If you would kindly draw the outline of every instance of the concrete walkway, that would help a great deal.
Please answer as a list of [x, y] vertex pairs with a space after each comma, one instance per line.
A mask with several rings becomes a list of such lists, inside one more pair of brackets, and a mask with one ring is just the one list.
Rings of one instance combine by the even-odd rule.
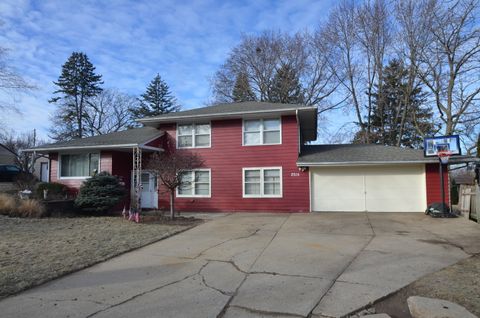
[[20, 294], [0, 301], [0, 316], [5, 317], [194, 317], [340, 317], [404, 286], [424, 275], [438, 270], [480, 251], [480, 227], [475, 223], [460, 219], [433, 219], [422, 214], [368, 213], [324, 213], [320, 214], [232, 214], [216, 218], [193, 229], [168, 239], [126, 254]]

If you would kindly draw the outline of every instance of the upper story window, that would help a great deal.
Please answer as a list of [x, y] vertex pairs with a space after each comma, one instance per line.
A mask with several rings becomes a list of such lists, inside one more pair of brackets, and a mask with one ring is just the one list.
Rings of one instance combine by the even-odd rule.
[[100, 158], [99, 153], [84, 153], [80, 154], [64, 154], [60, 155], [60, 178], [83, 178], [91, 176], [96, 172], [98, 172], [100, 162]]
[[243, 145], [268, 145], [281, 144], [281, 119], [258, 119], [254, 120], [243, 120]]
[[211, 128], [209, 123], [205, 124], [177, 124], [177, 148], [206, 148], [211, 146]]

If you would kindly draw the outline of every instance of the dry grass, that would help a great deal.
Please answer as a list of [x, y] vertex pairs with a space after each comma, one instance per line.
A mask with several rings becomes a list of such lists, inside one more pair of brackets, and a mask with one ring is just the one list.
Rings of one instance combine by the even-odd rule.
[[42, 283], [67, 273], [81, 269], [125, 252], [151, 243], [190, 227], [190, 226], [155, 224], [138, 224], [124, 220], [120, 217], [47, 218], [11, 218], [0, 215], [0, 299], [8, 295]]
[[0, 214], [7, 215], [11, 215], [16, 212], [17, 207], [17, 203], [15, 199], [12, 195], [9, 195], [4, 193], [0, 193]]
[[40, 201], [33, 199], [28, 199], [24, 200], [20, 200], [19, 205], [16, 212], [16, 216], [20, 217], [39, 218], [44, 216], [46, 211], [44, 206]]
[[44, 205], [40, 201], [33, 199], [27, 199], [21, 200], [16, 198], [15, 196], [3, 193], [0, 193], [0, 214], [5, 215], [12, 217], [35, 218], [39, 218], [45, 216], [46, 209]]

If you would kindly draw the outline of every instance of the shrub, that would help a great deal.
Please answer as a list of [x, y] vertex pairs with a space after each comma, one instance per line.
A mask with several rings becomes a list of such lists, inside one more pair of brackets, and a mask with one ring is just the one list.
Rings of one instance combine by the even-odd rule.
[[38, 218], [45, 216], [45, 208], [41, 202], [37, 200], [33, 199], [27, 199], [25, 200], [21, 200], [19, 201], [19, 205], [15, 214], [15, 216], [21, 217]]
[[103, 172], [85, 181], [81, 187], [79, 194], [75, 200], [75, 205], [85, 211], [99, 213], [104, 213], [108, 211], [121, 201], [126, 192], [124, 187], [120, 183], [118, 178], [107, 173], [107, 172]]
[[43, 191], [46, 190], [48, 191], [47, 199], [64, 199], [68, 192], [68, 187], [63, 184], [54, 182], [49, 183], [47, 182], [42, 182], [37, 185], [35, 193], [36, 193], [36, 197], [39, 198], [43, 199]]
[[34, 199], [18, 200], [12, 195], [5, 194], [0, 192], [0, 214], [1, 214], [13, 217], [27, 217], [32, 218], [41, 217], [45, 216], [46, 210], [44, 206], [40, 201]]
[[38, 182], [38, 180], [33, 174], [25, 172], [21, 172], [20, 174], [15, 177], [15, 184], [19, 191], [28, 190], [34, 191], [35, 186]]
[[0, 193], [0, 214], [7, 215], [11, 215], [15, 213], [17, 208], [17, 203], [14, 197], [11, 195], [3, 193]]

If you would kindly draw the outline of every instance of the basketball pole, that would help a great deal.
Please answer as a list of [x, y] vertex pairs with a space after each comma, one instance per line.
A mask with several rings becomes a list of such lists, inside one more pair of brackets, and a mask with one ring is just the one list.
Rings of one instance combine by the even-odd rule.
[[443, 164], [440, 157], [439, 158], [439, 163], [440, 181], [441, 185], [442, 203], [442, 213], [448, 213], [445, 202], [445, 194], [444, 179], [443, 168]]

